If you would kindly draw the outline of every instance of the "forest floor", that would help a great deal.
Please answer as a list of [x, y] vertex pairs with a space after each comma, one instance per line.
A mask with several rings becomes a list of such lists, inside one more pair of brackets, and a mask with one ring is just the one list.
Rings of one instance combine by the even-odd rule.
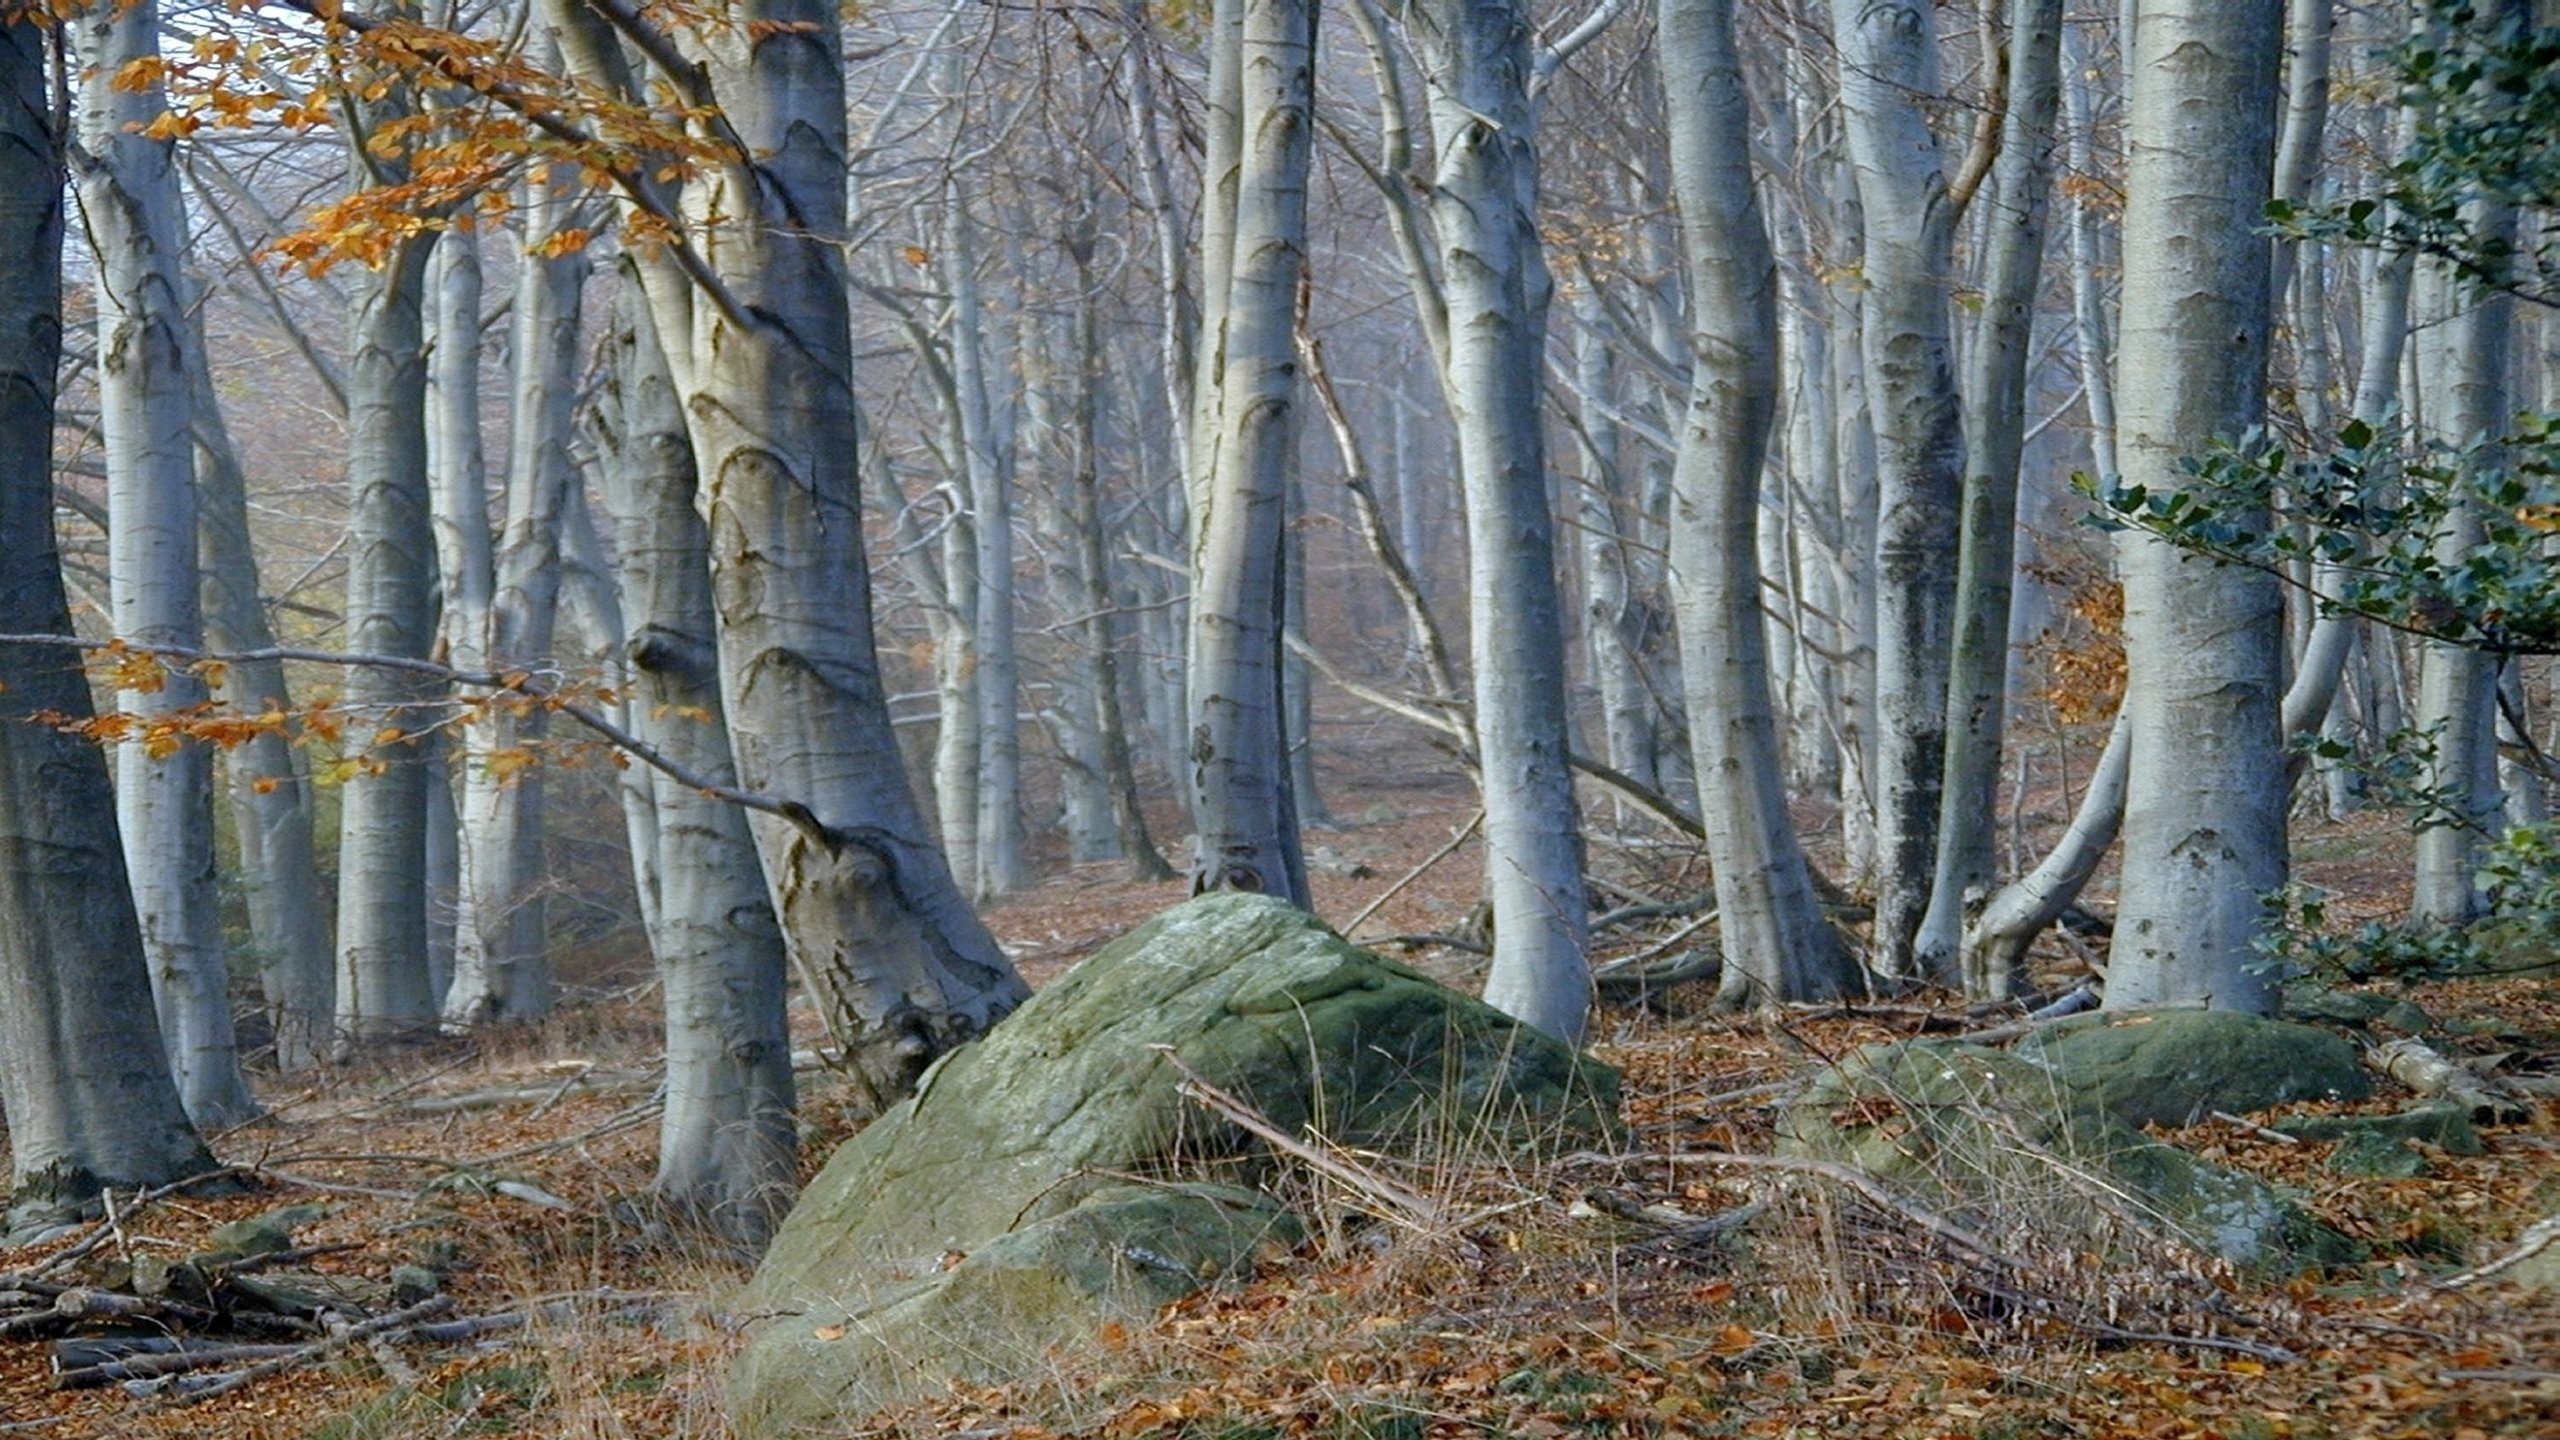
[[[2327, 1144], [2285, 1144], [2219, 1121], [2173, 1139], [2289, 1186], [2324, 1220], [2374, 1248], [2374, 1263], [2271, 1283], [2178, 1255], [2111, 1271], [2085, 1255], [2060, 1257], [2082, 1294], [2121, 1302], [2120, 1325], [1997, 1302], [1893, 1214], [1820, 1181], [1671, 1163], [1445, 1171], [1420, 1178], [1486, 1219], [1458, 1234], [1403, 1235], [1344, 1221], [1242, 1285], [1202, 1295], [1019, 1384], [848, 1427], [846, 1435], [1079, 1436], [1107, 1440], [1609, 1436], [2152, 1437], [2168, 1440], [2405, 1436], [2447, 1440], [2560, 1436], [2560, 1294], [2428, 1283], [2498, 1253], [2532, 1221], [2560, 1210], [2560, 1132], [2547, 1106], [2533, 1123], [2489, 1129], [2484, 1156], [2430, 1154], [2423, 1179], [2347, 1179], [2324, 1168]], [[200, 1249], [213, 1225], [293, 1203], [319, 1207], [295, 1232], [318, 1270], [380, 1276], [396, 1263], [434, 1262], [461, 1316], [584, 1296], [521, 1333], [441, 1348], [362, 1346], [194, 1405], [54, 1388], [46, 1344], [0, 1336], [0, 1438], [11, 1439], [390, 1440], [394, 1437], [721, 1437], [721, 1377], [753, 1319], [723, 1308], [746, 1272], [740, 1258], [619, 1202], [647, 1186], [653, 1157], [654, 996], [636, 936], [591, 945], [568, 975], [579, 998], [546, 1026], [447, 1042], [314, 1079], [265, 1077], [268, 1120], [217, 1139], [220, 1156], [257, 1177], [247, 1194], [171, 1196], [119, 1215], [97, 1254], [174, 1255]], [[1954, 1024], [1962, 1010], [1916, 1002], [1745, 1019], [1712, 1015], [1677, 991], [1662, 1005], [1600, 1012], [1595, 1049], [1625, 1072], [1633, 1152], [1767, 1151], [1776, 1084], [1815, 1057]], [[1358, 937], [1444, 933], [1460, 927], [1478, 888], [1472, 843], [1406, 879], [1470, 823], [1474, 798], [1460, 776], [1406, 755], [1403, 763], [1329, 775], [1339, 828], [1310, 835], [1321, 911], [1338, 925], [1391, 890]], [[1180, 895], [1179, 886], [1126, 883], [1115, 866], [1084, 866], [993, 909], [990, 922], [1036, 984]], [[2391, 912], [2406, 839], [2386, 818], [2301, 826], [2299, 868], [2341, 894], [2341, 920]], [[2442, 1022], [2469, 1022], [2476, 1049], [2560, 1050], [2560, 982], [2425, 985], [2409, 993]], [[1702, 858], [1630, 820], [1617, 836], [1596, 796], [1595, 869], [1631, 894], [1672, 900], [1697, 887]], [[1613, 1222], [1587, 1203], [1601, 1190], [1702, 1216], [1757, 1201], [1767, 1207], [1738, 1242], [1701, 1244]], [[813, 1168], [848, 1129], [834, 1085], [806, 1075], [807, 1160]], [[1664, 943], [1677, 921], [1613, 935], [1603, 958]], [[1424, 964], [1465, 985], [1474, 962], [1448, 947], [1419, 947]], [[2070, 797], [2047, 792], [2021, 809], [2034, 833], [2058, 824]], [[0, 1275], [41, 1262], [40, 1249], [0, 1252]], [[2048, 959], [2059, 976], [2076, 958], [2060, 939]]]

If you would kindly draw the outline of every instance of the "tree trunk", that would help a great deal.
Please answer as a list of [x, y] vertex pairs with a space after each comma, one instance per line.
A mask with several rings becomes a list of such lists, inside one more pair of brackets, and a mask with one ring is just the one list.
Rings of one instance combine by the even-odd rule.
[[[961, 481], [971, 522], [967, 534], [976, 549], [966, 573], [973, 588], [961, 591], [955, 571], [951, 604], [966, 609], [975, 646], [969, 698], [977, 709], [971, 791], [976, 810], [972, 867], [961, 870], [963, 880], [982, 901], [1013, 892], [1028, 883], [1020, 811], [1019, 683], [1014, 621], [1013, 456], [997, 439], [987, 359], [988, 329], [980, 298], [975, 242], [966, 182], [955, 172], [944, 181], [941, 261], [951, 297], [948, 331], [962, 451]], [[950, 82], [959, 84], [959, 53], [950, 50]]]
[[[656, 838], [653, 854], [636, 856], [635, 878], [650, 894], [650, 939], [664, 988], [668, 1097], [661, 1123], [657, 1191], [747, 1243], [760, 1244], [780, 1218], [796, 1183], [795, 1099], [786, 1011], [787, 958], [744, 811], [649, 769]], [[621, 608], [631, 633], [625, 649], [636, 694], [630, 720], [641, 737], [707, 780], [732, 784], [734, 769], [722, 720], [707, 536], [696, 505], [694, 464], [680, 401], [636, 281], [627, 279], [612, 346], [613, 375], [603, 405], [605, 491], [614, 518]]]
[[2034, 312], [2040, 285], [2052, 142], [2059, 105], [2060, 0], [2011, 0], [2009, 84], [2000, 150], [1986, 200], [1989, 232], [1984, 322], [1966, 358], [1962, 528], [1948, 712], [1944, 791], [1929, 908], [1914, 948], [1920, 970], [1940, 980], [1959, 979], [1972, 999], [2005, 999], [2015, 984], [2012, 974], [1957, 974], [1960, 942], [1968, 908], [1982, 903], [1992, 880], [2000, 763], [2007, 707], [2015, 536]]
[[1569, 758], [1566, 669], [1542, 426], [1545, 325], [1551, 286], [1537, 222], [1538, 185], [1527, 7], [1511, 0], [1426, 0], [1413, 6], [1408, 25], [1425, 74], [1436, 154], [1429, 203], [1449, 324], [1444, 386], [1456, 430], [1467, 512], [1475, 726], [1484, 796], [1487, 886], [1496, 932], [1485, 998], [1498, 1009], [1571, 1044], [1580, 1039], [1590, 998], [1582, 842]]
[[1787, 805], [1770, 690], [1757, 551], [1758, 495], [1779, 393], [1775, 264], [1756, 198], [1750, 158], [1750, 119], [1735, 41], [1732, 0], [1661, 0], [1658, 50], [1669, 120], [1673, 187], [1682, 218], [1694, 321], [1692, 389], [1675, 472], [1670, 536], [1691, 737], [1716, 888], [1724, 964], [1718, 999], [1735, 1007], [1833, 998], [1859, 989], [1856, 970], [1820, 912]]
[[[129, 84], [125, 69], [158, 59], [159, 17], [150, 0], [80, 16], [75, 25], [82, 83], [80, 196], [98, 269], [98, 388], [108, 475], [110, 592], [114, 635], [135, 644], [199, 648], [203, 640], [194, 449], [190, 431], [186, 290], [179, 266], [185, 226], [170, 142], [140, 132], [167, 108], [160, 84]], [[139, 726], [117, 749], [115, 804], [161, 1026], [187, 1112], [201, 1128], [224, 1129], [255, 1114], [235, 1043], [215, 871], [212, 749], [184, 733], [185, 717], [210, 698], [202, 677], [171, 666], [151, 685], [120, 689], [117, 703]]]
[[[334, 965], [328, 901], [315, 861], [311, 786], [302, 753], [293, 743], [296, 709], [280, 660], [235, 660], [226, 666], [217, 692], [224, 707], [241, 716], [285, 716], [284, 728], [262, 728], [225, 753], [226, 782], [245, 903], [279, 1070], [296, 1073], [325, 1057], [334, 1009]], [[207, 370], [199, 309], [191, 319], [188, 377], [196, 445], [205, 633], [210, 647], [235, 655], [274, 647], [276, 640], [262, 596], [247, 507], [247, 483]]]
[[[790, 802], [791, 816], [759, 815], [751, 822], [786, 943], [873, 1106], [907, 1093], [932, 1059], [1008, 1014], [1028, 992], [960, 890], [908, 787], [877, 659], [858, 481], [859, 446], [844, 268], [846, 136], [839, 7], [817, 0], [752, 0], [694, 37], [701, 63], [663, 74], [668, 83], [705, 90], [690, 120], [716, 160], [686, 185], [683, 206], [698, 225], [700, 270], [688, 277], [662, 256], [642, 269], [685, 406], [709, 533], [723, 698], [742, 784]], [[548, 0], [582, 76], [622, 96], [634, 93], [607, 28], [576, 0]]]
[[1193, 891], [1236, 889], [1272, 893], [1304, 907], [1311, 902], [1291, 793], [1282, 695], [1286, 518], [1300, 394], [1294, 335], [1295, 301], [1305, 263], [1307, 174], [1313, 130], [1314, 8], [1310, 0], [1244, 0], [1236, 34], [1242, 144], [1228, 218], [1220, 221], [1221, 177], [1212, 171], [1204, 204], [1212, 256], [1221, 230], [1231, 236], [1231, 265], [1203, 261], [1207, 283], [1226, 279], [1224, 295], [1203, 307], [1222, 324], [1202, 355], [1218, 357], [1218, 374], [1199, 413], [1216, 418], [1210, 466], [1192, 479], [1195, 545], [1190, 653], [1191, 785], [1196, 838], [1192, 869]]
[[[142, 941], [124, 871], [105, 759], [93, 741], [31, 717], [46, 710], [84, 718], [92, 705], [79, 654], [59, 647], [0, 645], [0, 939], [0, 1113], [6, 1116], [12, 1165], [10, 1203], [0, 1232], [17, 1237], [92, 1209], [101, 1188], [157, 1185], [211, 1168], [213, 1160], [187, 1118], [156, 1026]], [[60, 268], [63, 180], [45, 73], [48, 33], [23, 15], [0, 16], [0, 634], [68, 634], [71, 624], [54, 535], [50, 454], [61, 331]]]
[[[425, 413], [426, 385], [422, 300], [431, 241], [414, 237], [400, 240], [382, 266], [356, 281], [348, 373], [350, 502], [346, 626], [352, 648], [360, 653], [423, 659], [432, 651], [433, 608]], [[345, 690], [349, 773], [342, 790], [338, 915], [338, 1028], [344, 1038], [358, 1042], [413, 1033], [431, 1021], [437, 1009], [429, 987], [425, 853], [429, 774], [418, 732], [432, 694], [415, 675], [362, 665], [350, 671]]]
[[[486, 652], [499, 673], [556, 671], [555, 644], [562, 564], [559, 537], [568, 492], [578, 479], [571, 449], [581, 364], [580, 295], [590, 267], [582, 249], [544, 255], [550, 239], [571, 226], [574, 187], [565, 170], [536, 180], [524, 212], [527, 223], [514, 307], [513, 382], [505, 518], [493, 565]], [[545, 768], [538, 753], [547, 727], [547, 711], [497, 695], [465, 725], [461, 815], [468, 924], [457, 932], [454, 981], [442, 999], [445, 1022], [457, 1026], [532, 1019], [548, 1012], [552, 999], [543, 890]]]
[[[2287, 870], [2285, 761], [2279, 732], [2283, 631], [2279, 581], [2254, 570], [2191, 560], [2166, 542], [2135, 534], [2122, 549], [2131, 769], [2120, 905], [2106, 988], [2109, 1007], [2196, 1003], [2266, 1013], [2277, 996], [2251, 945], [2266, 916], [2260, 897], [2283, 886]], [[2124, 253], [2147, 260], [2126, 273], [2120, 364], [2124, 482], [2165, 494], [2186, 483], [2179, 463], [2217, 441], [2236, 441], [2262, 420], [2270, 309], [2268, 244], [2255, 232], [2271, 182], [2282, 0], [2156, 0], [2139, 11], [2131, 50]]]
[[1840, 94], [1863, 215], [1866, 383], [1877, 452], [1878, 512], [1875, 555], [1877, 872], [1871, 967], [1886, 979], [1915, 979], [1913, 944], [1929, 899], [1943, 788], [1956, 582], [1964, 454], [1950, 335], [1954, 214], [1936, 141], [1920, 105], [1931, 88], [1931, 8], [1917, 0], [1834, 0], [1834, 29], [1840, 52]]

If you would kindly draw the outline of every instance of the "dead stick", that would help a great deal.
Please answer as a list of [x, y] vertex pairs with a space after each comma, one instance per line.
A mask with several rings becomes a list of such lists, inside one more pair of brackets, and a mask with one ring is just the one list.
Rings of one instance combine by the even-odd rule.
[[405, 1327], [452, 1309], [453, 1297], [437, 1295], [412, 1306], [362, 1322], [281, 1355], [230, 1373], [198, 1389], [185, 1391], [171, 1398], [178, 1404], [194, 1403], [236, 1390], [256, 1381], [325, 1357], [373, 1335]]
[[1339, 933], [1347, 937], [1388, 901], [1409, 886], [1430, 869], [1459, 849], [1475, 832], [1484, 818], [1484, 812], [1480, 807], [1447, 844], [1414, 867], [1392, 884], [1341, 927]]
[[307, 1345], [242, 1344], [209, 1347], [162, 1354], [145, 1354], [59, 1371], [54, 1380], [56, 1390], [92, 1389], [127, 1380], [159, 1377], [300, 1353]]
[[1693, 1163], [1794, 1173], [1826, 1179], [1853, 1190], [1888, 1212], [1901, 1215], [1922, 1229], [2012, 1271], [2028, 1271], [2027, 1263], [2011, 1256], [1972, 1231], [1897, 1194], [1877, 1180], [1849, 1166], [1821, 1160], [1717, 1151], [1663, 1152], [1608, 1157], [1623, 1163]]
[[1287, 1154], [1377, 1203], [1370, 1207], [1383, 1217], [1426, 1232], [1447, 1228], [1447, 1218], [1441, 1207], [1419, 1193], [1340, 1153], [1333, 1147], [1312, 1145], [1285, 1134], [1257, 1111], [1205, 1080], [1166, 1045], [1151, 1046], [1185, 1077], [1180, 1093], [1218, 1112]]

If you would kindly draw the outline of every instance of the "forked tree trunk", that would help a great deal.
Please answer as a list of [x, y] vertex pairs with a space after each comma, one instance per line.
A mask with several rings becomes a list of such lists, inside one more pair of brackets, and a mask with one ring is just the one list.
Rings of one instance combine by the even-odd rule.
[[1992, 880], [2000, 763], [2005, 727], [2016, 522], [2034, 315], [2040, 285], [2053, 136], [2058, 109], [2061, 0], [2011, 0], [2009, 81], [2000, 152], [1985, 201], [1989, 207], [1984, 321], [1966, 359], [1962, 538], [1948, 707], [1945, 779], [1929, 908], [1914, 947], [1919, 968], [1936, 979], [1959, 980], [1975, 999], [2006, 999], [2016, 980], [2011, 974], [1957, 974], [1967, 908], [1982, 903]]
[[1675, 473], [1670, 535], [1679, 632], [1701, 806], [1714, 871], [1724, 964], [1719, 1000], [1734, 1007], [1831, 998], [1858, 989], [1857, 969], [1820, 913], [1787, 805], [1770, 689], [1756, 544], [1760, 483], [1779, 392], [1775, 264], [1757, 201], [1749, 155], [1750, 118], [1735, 40], [1732, 0], [1661, 0], [1659, 48], [1670, 133], [1673, 187], [1681, 215], [1695, 323], [1692, 389]]
[[1213, 398], [1199, 400], [1199, 416], [1212, 422], [1210, 464], [1192, 479], [1194, 550], [1190, 676], [1194, 891], [1237, 889], [1272, 893], [1302, 906], [1311, 903], [1289, 777], [1283, 687], [1285, 532], [1300, 390], [1294, 335], [1295, 300], [1305, 264], [1307, 177], [1313, 130], [1314, 6], [1311, 0], [1243, 0], [1237, 28], [1241, 145], [1228, 218], [1217, 220], [1223, 177], [1211, 172], [1204, 207], [1213, 255], [1220, 233], [1231, 235], [1229, 265], [1203, 261], [1207, 284], [1225, 278], [1225, 293], [1204, 307], [1222, 326], [1201, 351], [1218, 359]]
[[[98, 270], [98, 394], [108, 473], [110, 601], [115, 637], [137, 644], [198, 648], [203, 641], [196, 486], [188, 380], [186, 289], [179, 265], [185, 227], [170, 141], [140, 133], [167, 108], [159, 83], [134, 84], [126, 68], [158, 60], [159, 16], [151, 0], [82, 15], [74, 25], [82, 65], [80, 195]], [[140, 725], [117, 749], [115, 804], [162, 1031], [189, 1115], [206, 1130], [229, 1127], [255, 1113], [234, 1036], [215, 869], [212, 750], [185, 734], [185, 717], [210, 697], [202, 677], [172, 666], [152, 686], [121, 689], [116, 703]]]
[[[2285, 763], [2279, 730], [2284, 638], [2278, 580], [2245, 567], [2215, 567], [2146, 536], [2129, 539], [2123, 550], [2131, 786], [2126, 818], [2120, 907], [2108, 972], [2109, 1007], [2191, 1004], [2267, 1012], [2277, 993], [2251, 945], [2266, 918], [2261, 896], [2282, 886], [2287, 872]], [[2268, 245], [2256, 231], [2271, 177], [2283, 0], [2152, 0], [2139, 10], [2130, 55], [2124, 253], [2146, 259], [2126, 274], [2119, 376], [2124, 482], [2165, 494], [2185, 484], [2181, 461], [2217, 441], [2236, 441], [2262, 419], [2270, 310]]]
[[[574, 191], [567, 171], [557, 171], [532, 185], [515, 299], [512, 404], [505, 513], [493, 567], [486, 652], [500, 673], [553, 671], [562, 560], [559, 536], [569, 490], [579, 479], [571, 450], [581, 365], [580, 296], [590, 267], [581, 249], [546, 255], [552, 237], [571, 227]], [[460, 799], [467, 924], [457, 932], [454, 978], [442, 1001], [448, 1026], [526, 1020], [548, 1013], [552, 1000], [543, 887], [545, 769], [539, 749], [547, 729], [547, 711], [497, 695], [465, 727]]]
[[[94, 1208], [101, 1188], [157, 1185], [211, 1168], [212, 1158], [186, 1116], [156, 1025], [141, 937], [127, 886], [104, 756], [92, 741], [31, 717], [43, 711], [86, 717], [92, 702], [79, 654], [59, 647], [0, 645], [0, 918], [0, 1112], [8, 1123], [12, 1193], [0, 1234], [30, 1233]], [[52, 434], [61, 325], [60, 270], [63, 180], [45, 73], [48, 33], [17, 11], [0, 16], [0, 633], [61, 635], [72, 627], [53, 530]]]

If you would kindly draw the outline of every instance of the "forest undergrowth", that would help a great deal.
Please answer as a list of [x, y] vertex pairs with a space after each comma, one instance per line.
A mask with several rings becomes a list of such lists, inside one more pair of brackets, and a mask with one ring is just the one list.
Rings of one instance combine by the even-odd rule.
[[[1698, 985], [1596, 1016], [1597, 1052], [1626, 1073], [1625, 1147], [1496, 1168], [1418, 1165], [1395, 1172], [1452, 1218], [1438, 1227], [1381, 1222], [1359, 1194], [1307, 1186], [1315, 1239], [1237, 1286], [1210, 1291], [1012, 1385], [875, 1418], [847, 1435], [1077, 1436], [1106, 1440], [1413, 1440], [1441, 1436], [2175, 1437], [2422, 1437], [2463, 1440], [2560, 1434], [2560, 1292], [2436, 1282], [2501, 1254], [2532, 1221], [2560, 1210], [2560, 1137], [2549, 1117], [2484, 1130], [2485, 1155], [2427, 1153], [2422, 1179], [2350, 1179], [2325, 1168], [2329, 1149], [2218, 1120], [2168, 1138], [2282, 1184], [2374, 1256], [2368, 1263], [2276, 1282], [2235, 1273], [2155, 1238], [2108, 1262], [2061, 1247], [2002, 1269], [1905, 1208], [1819, 1175], [1691, 1156], [1766, 1156], [1787, 1078], [1859, 1044], [1987, 1024], [1944, 996], [1747, 1018], [1705, 1014]], [[0, 1253], [0, 1275], [25, 1274], [70, 1242], [125, 1260], [200, 1251], [216, 1225], [295, 1204], [313, 1270], [375, 1277], [407, 1264], [435, 1271], [455, 1317], [526, 1313], [522, 1328], [440, 1347], [349, 1341], [329, 1356], [192, 1404], [56, 1387], [46, 1343], [0, 1333], [0, 1437], [374, 1440], [395, 1437], [720, 1437], [723, 1371], [757, 1318], [727, 1309], [746, 1260], [639, 1203], [653, 1160], [654, 996], [636, 934], [580, 956], [581, 999], [544, 1026], [450, 1040], [307, 1082], [266, 1077], [267, 1119], [215, 1142], [236, 1175], [229, 1191], [170, 1194], [46, 1246]], [[1466, 825], [1473, 796], [1453, 777], [1340, 786], [1341, 829], [1310, 836], [1321, 908], [1339, 924], [1392, 889], [1359, 937], [1462, 932], [1477, 878], [1471, 846], [1409, 876]], [[990, 912], [1005, 946], [1037, 984], [1180, 893], [1085, 866]], [[2471, 1048], [2551, 1062], [2560, 1051], [2560, 981], [2427, 983], [2406, 993]], [[2347, 915], [2387, 911], [2406, 842], [2385, 818], [2301, 827], [2300, 869], [2341, 896]], [[1684, 845], [1602, 835], [1594, 867], [1628, 897], [1676, 900], [1703, 865]], [[824, 1070], [804, 1071], [805, 1160], [813, 1170], [850, 1125]], [[1603, 960], [1660, 947], [1690, 920], [1672, 916], [1610, 933]], [[1418, 958], [1464, 985], [1466, 953], [1424, 945]], [[2060, 936], [2042, 958], [2067, 979], [2077, 943]], [[2035, 1234], [2034, 1196], [2022, 1194], [2010, 1234]]]

